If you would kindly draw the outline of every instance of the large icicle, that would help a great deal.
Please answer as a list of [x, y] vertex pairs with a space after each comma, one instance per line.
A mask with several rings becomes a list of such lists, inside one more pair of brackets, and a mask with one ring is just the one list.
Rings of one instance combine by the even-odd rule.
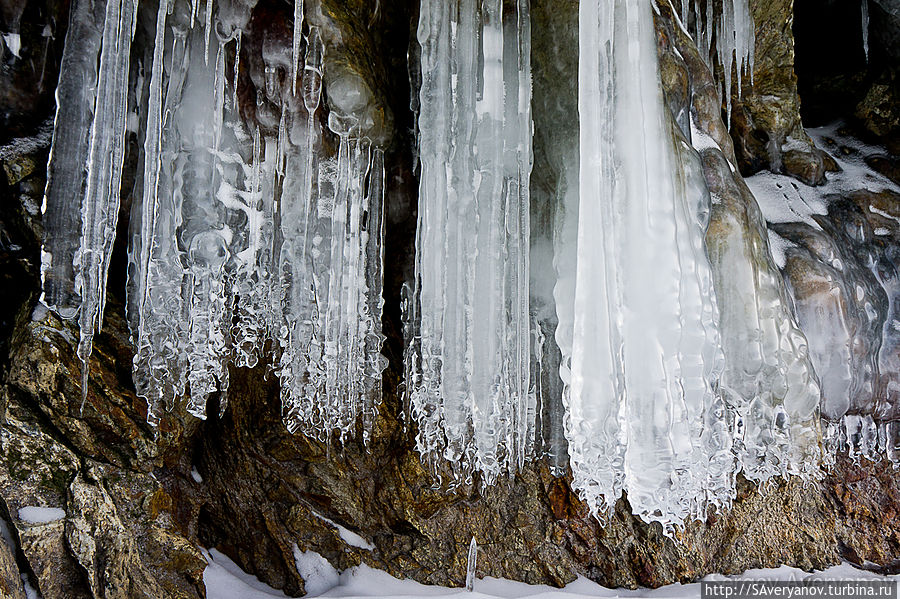
[[422, 84], [420, 92], [419, 147], [422, 169], [416, 254], [415, 310], [418, 330], [411, 341], [407, 363], [407, 383], [412, 412], [419, 424], [418, 448], [435, 469], [442, 470], [441, 460], [446, 457], [453, 482], [469, 482], [474, 471], [481, 471], [485, 483], [518, 466], [532, 453], [536, 401], [530, 377], [530, 322], [528, 310], [529, 177], [531, 168], [530, 41], [528, 1], [517, 2], [515, 10], [505, 12], [502, 0], [422, 1], [417, 35], [421, 48]]
[[[43, 301], [66, 318], [78, 316], [80, 332], [78, 355], [84, 363], [82, 391], [83, 399], [87, 397], [88, 360], [91, 353], [94, 335], [101, 327], [106, 295], [106, 280], [118, 217], [121, 177], [125, 143], [130, 48], [135, 26], [135, 3], [131, 0], [113, 0], [104, 4], [76, 2], [73, 9], [57, 94], [57, 112], [44, 206], [46, 234], [42, 254]], [[80, 197], [80, 215], [75, 209]], [[100, 7], [106, 8], [101, 18]]]
[[72, 4], [68, 31], [56, 94], [57, 109], [48, 170], [48, 182], [42, 210], [43, 214], [44, 240], [42, 251], [42, 302], [65, 318], [74, 318], [81, 303], [80, 289], [76, 289], [74, 264], [81, 238], [81, 215], [79, 199], [83, 197], [90, 138], [84, 133], [90, 130], [95, 107], [97, 76], [97, 57], [100, 50], [103, 28], [105, 4], [88, 0], [79, 0]]
[[558, 331], [563, 357], [564, 400], [568, 409], [567, 432], [575, 486], [598, 516], [609, 510], [624, 489], [635, 512], [648, 521], [660, 521], [668, 531], [691, 517], [704, 517], [708, 506], [727, 504], [733, 494], [733, 462], [723, 406], [713, 391], [720, 362], [715, 299], [703, 243], [708, 196], [695, 153], [679, 154], [678, 131], [665, 108], [659, 81], [655, 35], [650, 4], [639, 0], [597, 1], [580, 4], [579, 110], [581, 121], [581, 167], [577, 241], [574, 287], [557, 293], [560, 326], [573, 327], [572, 332]]

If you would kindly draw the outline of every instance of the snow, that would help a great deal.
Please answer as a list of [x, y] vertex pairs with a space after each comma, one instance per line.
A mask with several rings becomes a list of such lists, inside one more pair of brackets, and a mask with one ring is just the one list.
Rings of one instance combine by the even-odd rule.
[[[844, 195], [863, 189], [876, 193], [887, 190], [892, 190], [900, 193], [900, 187], [885, 176], [872, 170], [865, 162], [865, 157], [885, 152], [880, 148], [866, 144], [841, 132], [844, 123], [838, 122], [827, 126], [808, 129], [808, 133], [818, 147], [827, 150], [840, 167], [839, 172], [826, 174], [826, 183], [821, 186], [810, 186], [786, 175], [763, 171], [745, 179], [754, 195], [766, 221], [774, 223], [802, 222], [818, 230], [822, 229], [813, 217], [827, 214], [826, 197]], [[896, 221], [896, 218], [871, 207], [872, 212]]]
[[[13, 535], [9, 524], [4, 517], [0, 517], [0, 536], [10, 550], [14, 555], [19, 551], [18, 544]], [[22, 581], [26, 599], [41, 599], [41, 595], [32, 585], [27, 572], [20, 572], [20, 577]]]
[[19, 519], [30, 524], [44, 524], [60, 520], [65, 518], [66, 513], [63, 509], [50, 507], [30, 506], [19, 508], [18, 514]]
[[310, 510], [314, 516], [330, 525], [336, 529], [341, 539], [346, 543], [351, 546], [370, 551], [374, 550], [375, 546], [368, 542], [364, 538], [333, 521], [321, 515], [314, 511]]
[[[700, 596], [700, 583], [674, 584], [654, 589], [608, 589], [581, 576], [562, 588], [529, 584], [490, 577], [474, 579], [474, 592], [468, 592], [463, 588], [452, 588], [422, 584], [412, 580], [401, 580], [363, 564], [327, 577], [329, 587], [315, 585], [316, 591], [307, 583], [307, 597], [395, 599], [413, 599], [434, 597], [468, 599], [587, 599], [591, 598], [672, 599], [695, 598]], [[224, 555], [213, 549], [204, 553], [210, 563], [204, 573], [208, 599], [267, 599], [286, 595], [261, 583], [254, 577], [243, 572]], [[710, 575], [702, 579], [706, 581], [744, 580], [763, 581], [791, 581], [820, 580], [835, 581], [900, 580], [897, 576], [881, 576], [844, 563], [826, 570], [809, 573], [787, 566], [771, 569], [750, 570], [738, 576]], [[313, 552], [305, 552], [312, 555], [302, 559], [325, 560]]]
[[756, 199], [765, 219], [770, 223], [803, 222], [816, 229], [822, 230], [813, 216], [827, 214], [827, 210], [821, 189], [809, 186], [788, 176], [763, 171], [746, 179], [747, 183]]
[[208, 564], [204, 571], [203, 578], [207, 594], [207, 599], [258, 599], [287, 598], [285, 594], [270, 587], [259, 581], [256, 577], [246, 573], [228, 557], [215, 549], [201, 550]]
[[20, 52], [21, 50], [21, 38], [19, 33], [2, 33], [0, 36], [11, 53], [17, 58], [21, 58]]
[[39, 150], [46, 148], [50, 145], [53, 128], [52, 118], [47, 121], [42, 123], [34, 135], [28, 137], [16, 138], [11, 139], [0, 147], [0, 161], [7, 160], [33, 153]]
[[335, 587], [340, 583], [340, 576], [336, 569], [323, 557], [314, 551], [301, 551], [297, 545], [293, 544], [292, 549], [297, 570], [304, 581], [307, 596], [318, 596]]

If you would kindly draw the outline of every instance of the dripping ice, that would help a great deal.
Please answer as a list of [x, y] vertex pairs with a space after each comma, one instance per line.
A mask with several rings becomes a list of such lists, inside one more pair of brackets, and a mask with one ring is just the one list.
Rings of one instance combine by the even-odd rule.
[[[418, 100], [419, 157], [422, 165], [415, 278], [404, 299], [408, 404], [418, 428], [417, 447], [438, 476], [453, 485], [473, 482], [476, 471], [488, 483], [538, 454], [535, 423], [554, 401], [537, 393], [544, 360], [559, 366], [565, 417], [554, 422], [565, 436], [574, 487], [601, 520], [625, 491], [635, 513], [669, 531], [731, 503], [739, 470], [758, 482], [792, 474], [815, 476], [818, 427], [813, 419], [819, 390], [777, 274], [768, 264], [756, 221], [743, 210], [743, 224], [726, 237], [725, 247], [707, 248], [705, 238], [710, 220], [732, 218], [725, 208], [713, 207], [703, 165], [665, 106], [659, 82], [655, 33], [650, 3], [593, 1], [580, 3], [579, 65], [580, 178], [567, 176], [553, 238], [557, 351], [549, 351], [538, 319], [526, 320], [527, 306], [504, 313], [529, 326], [517, 334], [534, 340], [527, 356], [494, 344], [494, 331], [512, 321], [489, 316], [527, 268], [528, 254], [518, 254], [510, 230], [493, 225], [495, 235], [485, 237], [476, 225], [467, 225], [467, 199], [479, 195], [494, 174], [488, 167], [494, 140], [516, 138], [528, 129], [517, 119], [489, 120], [511, 96], [495, 92], [488, 82], [531, 80], [528, 71], [511, 72], [496, 57], [510, 36], [496, 36], [491, 2], [452, 13], [442, 4], [422, 0], [418, 33], [422, 82]], [[721, 42], [721, 59], [752, 71], [753, 26], [745, 1], [714, 22], [711, 11], [705, 22], [736, 34]], [[493, 380], [480, 378], [478, 367], [490, 359], [497, 360]], [[521, 40], [528, 40], [522, 2], [517, 4]], [[510, 448], [524, 440], [526, 452], [513, 462]], [[508, 425], [526, 417], [523, 439]], [[496, 134], [486, 139], [480, 133], [493, 125]], [[489, 194], [475, 209], [491, 207]]]
[[455, 484], [469, 482], [477, 471], [485, 484], [508, 472], [515, 472], [533, 452], [536, 402], [531, 363], [529, 296], [529, 180], [531, 169], [531, 94], [529, 2], [520, 0], [505, 11], [503, 1], [460, 2], [458, 7], [442, 0], [422, 0], [417, 31], [422, 79], [419, 95], [418, 133], [421, 168], [414, 288], [408, 300], [410, 310], [405, 374], [410, 410], [418, 425], [417, 448], [439, 475], [444, 475]]
[[733, 84], [738, 98], [742, 93], [745, 75], [752, 79], [755, 59], [755, 26], [748, 0], [724, 0], [720, 14], [716, 15], [714, 11], [713, 2], [709, 0], [681, 0], [680, 11], [681, 22], [691, 33], [704, 59], [712, 67], [714, 58], [723, 69], [724, 79], [721, 83], [720, 94], [726, 105], [727, 117], [726, 124], [730, 124], [731, 117]]
[[[188, 412], [205, 419], [208, 398], [217, 393], [221, 410], [227, 405], [228, 365], [253, 367], [266, 358], [280, 377], [286, 426], [327, 440], [335, 430], [345, 439], [361, 419], [368, 440], [381, 390], [382, 298], [384, 155], [356, 125], [359, 115], [328, 112], [329, 121], [347, 125], [324, 131], [320, 119], [325, 48], [317, 27], [304, 25], [302, 0], [296, 1], [294, 24], [287, 43], [263, 43], [264, 82], [257, 91], [255, 118], [247, 122], [238, 105], [238, 87], [255, 85], [240, 63], [242, 36], [249, 23], [252, 3], [163, 0], [154, 10], [135, 15], [133, 2], [107, 2], [105, 14], [86, 1], [76, 3], [57, 95], [59, 104], [45, 206], [47, 229], [43, 252], [43, 302], [67, 318], [78, 318], [81, 331], [79, 354], [87, 366], [93, 337], [102, 321], [108, 265], [117, 224], [127, 108], [141, 112], [141, 163], [129, 225], [128, 316], [134, 347], [134, 378], [138, 394], [148, 402], [148, 419], [154, 424], [186, 394]], [[129, 48], [137, 18], [153, 19], [153, 43], [138, 58], [145, 68], [146, 103], [126, 108], [129, 86]], [[321, 139], [332, 132], [341, 140], [337, 156], [326, 155]], [[97, 98], [82, 93], [79, 81], [96, 81]], [[80, 214], [72, 212], [71, 197], [83, 197]], [[77, 134], [79, 126], [91, 129], [87, 142]]]
[[[719, 148], [700, 142], [694, 150], [661, 101], [651, 3], [627, 0], [580, 3], [579, 149], [552, 241], [556, 335], [546, 335], [530, 301], [532, 132], [529, 5], [527, 0], [448, 3], [422, 0], [418, 30], [422, 83], [416, 104], [421, 172], [414, 280], [404, 297], [405, 373], [409, 414], [418, 427], [417, 448], [436, 474], [452, 485], [494, 481], [542, 454], [541, 438], [565, 439], [576, 490], [601, 520], [624, 492], [638, 516], [662, 524], [667, 533], [732, 501], [737, 473], [761, 482], [778, 475], [816, 476], [820, 381], [829, 443], [837, 435], [863, 455], [876, 453], [873, 440], [897, 431], [877, 429], [865, 403], [877, 370], [850, 357], [847, 313], [823, 297], [795, 295], [799, 329], [779, 274], [770, 264], [763, 219]], [[240, 58], [252, 7], [244, 2], [163, 2], [153, 10], [114, 0], [103, 5], [76, 1], [63, 63], [44, 211], [46, 236], [42, 254], [43, 301], [63, 316], [79, 320], [79, 354], [86, 366], [105, 308], [106, 278], [118, 216], [128, 110], [139, 110], [141, 158], [129, 224], [128, 317], [132, 332], [135, 384], [154, 424], [186, 394], [188, 411], [204, 419], [210, 396], [226, 409], [229, 366], [252, 367], [268, 360], [279, 379], [287, 428], [324, 440], [347, 437], [361, 421], [364, 441], [370, 441], [381, 393], [385, 167], [383, 150], [364, 135], [365, 112], [351, 76], [339, 79], [323, 97], [326, 45], [318, 29], [304, 18], [302, 0], [293, 1], [294, 19], [284, 39], [260, 45], [261, 73]], [[731, 92], [753, 68], [754, 26], [746, 0], [726, 1], [721, 15], [713, 14], [711, 2], [681, 1], [681, 16], [706, 56], [724, 67], [723, 96], [730, 112]], [[153, 47], [130, 53], [144, 66], [140, 106], [129, 106], [129, 51], [138, 18], [155, 21]], [[838, 291], [856, 302], [867, 335], [893, 319], [893, 304], [864, 320], [865, 301], [872, 293], [841, 284]], [[549, 367], [561, 373], [560, 397], [542, 397], [540, 377]], [[564, 405], [559, 413], [538, 433], [541, 410]], [[884, 373], [898, 370], [889, 357], [868, 355]], [[878, 270], [883, 289], [896, 292], [896, 276]], [[896, 335], [883, 328], [887, 348], [896, 347]], [[704, 169], [728, 176], [704, 179]], [[246, 122], [241, 107], [256, 115]]]

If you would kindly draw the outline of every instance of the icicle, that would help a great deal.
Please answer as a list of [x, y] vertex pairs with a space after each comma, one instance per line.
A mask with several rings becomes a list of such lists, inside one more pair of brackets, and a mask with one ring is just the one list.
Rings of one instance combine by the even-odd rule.
[[76, 281], [74, 264], [81, 238], [81, 213], [77, 199], [83, 196], [90, 138], [84, 134], [90, 130], [96, 97], [94, 91], [97, 85], [97, 57], [101, 45], [105, 4], [79, 0], [72, 5], [68, 32], [61, 62], [59, 83], [56, 92], [57, 107], [48, 169], [47, 188], [42, 208], [44, 233], [44, 241], [41, 254], [42, 302], [66, 319], [74, 319], [81, 304], [81, 291]]
[[[127, 84], [131, 36], [133, 30], [134, 6], [132, 0], [113, 0], [107, 3], [93, 123], [90, 130], [85, 191], [82, 203], [82, 233], [81, 246], [76, 259], [76, 286], [80, 286], [82, 300], [79, 317], [80, 335], [78, 354], [84, 365], [84, 379], [86, 384], [89, 357], [92, 351], [93, 337], [99, 330], [102, 323], [106, 297], [106, 282], [118, 215], [122, 169], [124, 154], [127, 107]], [[87, 395], [87, 386], [82, 387], [82, 407]]]
[[381, 329], [384, 301], [383, 297], [384, 225], [384, 156], [380, 148], [373, 151], [373, 158], [369, 176], [368, 195], [365, 202], [368, 207], [368, 219], [366, 224], [365, 267], [366, 284], [364, 288], [367, 304], [363, 314], [364, 331], [365, 387], [364, 391], [366, 402], [363, 408], [363, 426], [364, 441], [368, 442], [371, 438], [377, 408], [382, 402], [381, 374], [387, 366], [387, 360], [380, 353], [385, 337]]
[[421, 46], [422, 85], [420, 90], [419, 147], [422, 169], [416, 252], [416, 299], [417, 331], [406, 358], [409, 403], [418, 424], [417, 447], [436, 470], [446, 466], [453, 484], [470, 482], [475, 471], [480, 471], [485, 484], [514, 469], [533, 453], [535, 395], [531, 387], [530, 320], [528, 309], [528, 183], [531, 168], [530, 35], [528, 2], [518, 2], [514, 14], [504, 18], [501, 0], [466, 1], [457, 10], [440, 1], [422, 0], [417, 37]]
[[467, 558], [466, 592], [473, 592], [476, 575], [477, 561], [477, 552], [478, 550], [476, 541], [474, 535], [470, 542]]
[[732, 167], [720, 151], [709, 149], [702, 152], [710, 193], [716, 198], [707, 240], [720, 312], [720, 329], [726, 367], [721, 378], [720, 390], [729, 409], [738, 418], [734, 452], [746, 479], [761, 481], [790, 474], [811, 475], [817, 470], [818, 432], [816, 409], [819, 399], [819, 390], [806, 348], [808, 344], [794, 321], [781, 278], [768, 259], [764, 223], [748, 189], [732, 175]]
[[205, 21], [205, 28], [204, 63], [208, 65], [209, 51], [209, 46], [211, 37], [212, 25], [212, 14], [213, 0], [206, 0]]
[[303, 0], [294, 0], [293, 30], [292, 43], [292, 58], [290, 72], [292, 91], [295, 95], [298, 73], [298, 67], [300, 59], [300, 49], [302, 37], [302, 29], [304, 18], [304, 4]]
[[[693, 10], [695, 15], [693, 34], [702, 57], [712, 69], [713, 53], [717, 63], [723, 67], [724, 81], [720, 82], [721, 99], [725, 102], [727, 122], [730, 123], [732, 104], [732, 80], [736, 83], [736, 95], [741, 98], [745, 70], [752, 82], [754, 63], [755, 27], [748, 0], [725, 0], [722, 4], [721, 13], [716, 17], [712, 1], [693, 0]], [[682, 21], [686, 28], [690, 24], [687, 15], [687, 0], [682, 0]], [[703, 12], [701, 6], [705, 6], [705, 18]]]
[[128, 291], [132, 325], [132, 342], [135, 348], [133, 363], [136, 391], [148, 404], [148, 419], [155, 424], [162, 404], [171, 407], [175, 397], [183, 393], [185, 382], [182, 333], [180, 317], [183, 311], [181, 296], [183, 274], [176, 244], [176, 216], [180, 211], [170, 180], [172, 154], [177, 141], [172, 134], [165, 135], [164, 115], [179, 100], [175, 96], [186, 71], [183, 39], [173, 36], [168, 92], [164, 93], [165, 82], [164, 59], [167, 15], [173, 6], [167, 2], [160, 2], [157, 13], [156, 32], [147, 111], [147, 123], [144, 151], [143, 195], [140, 202], [139, 231], [129, 249], [132, 284]]
[[236, 48], [235, 53], [235, 58], [233, 68], [233, 78], [232, 87], [233, 99], [232, 97], [233, 106], [236, 108], [238, 104], [238, 86], [240, 71], [240, 61], [242, 37], [242, 30], [238, 29], [235, 33]]
[[[188, 412], [205, 419], [208, 395], [220, 391], [220, 413], [226, 405], [229, 363], [253, 368], [260, 360], [262, 347], [274, 340], [287, 427], [325, 438], [336, 428], [344, 440], [361, 418], [366, 443], [370, 442], [386, 359], [381, 355], [383, 298], [384, 154], [360, 134], [359, 115], [330, 114], [329, 122], [340, 140], [337, 160], [324, 157], [323, 131], [316, 114], [321, 102], [325, 49], [317, 29], [311, 27], [303, 62], [301, 107], [276, 77], [286, 50], [275, 43], [262, 49], [262, 61], [269, 67], [265, 91], [259, 89], [258, 108], [266, 98], [279, 109], [277, 131], [272, 133], [273, 112], [249, 132], [236, 94], [240, 76], [241, 26], [250, 19], [247, 5], [220, 3], [215, 28], [217, 43], [213, 64], [208, 61], [213, 19], [213, 3], [206, 2], [205, 29], [171, 26], [196, 19], [197, 3], [177, 5], [164, 0], [157, 7], [142, 162], [129, 232], [128, 317], [135, 349], [134, 378], [138, 395], [148, 402], [148, 421], [153, 424], [189, 389]], [[107, 14], [89, 13], [84, 3], [74, 5], [71, 31], [84, 34], [69, 43], [59, 92], [61, 100], [45, 207], [47, 228], [43, 265], [46, 303], [71, 319], [81, 308], [79, 355], [87, 363], [93, 336], [102, 321], [106, 275], [115, 229], [124, 145], [129, 46], [135, 27], [133, 0], [102, 4]], [[80, 249], [68, 198], [80, 196], [84, 187]], [[237, 44], [232, 76], [226, 74], [226, 48], [233, 39]], [[83, 96], [80, 83], [96, 80], [97, 96]], [[306, 111], [305, 139], [296, 123]], [[85, 127], [91, 130], [86, 142], [77, 134]], [[298, 61], [300, 45], [295, 39], [291, 47]], [[86, 398], [88, 370], [85, 366], [83, 387]], [[102, 22], [102, 35], [90, 35]], [[99, 51], [99, 76], [93, 69]]]
[[866, 62], [868, 62], [869, 54], [869, 11], [868, 0], [861, 0], [862, 31], [863, 46]]

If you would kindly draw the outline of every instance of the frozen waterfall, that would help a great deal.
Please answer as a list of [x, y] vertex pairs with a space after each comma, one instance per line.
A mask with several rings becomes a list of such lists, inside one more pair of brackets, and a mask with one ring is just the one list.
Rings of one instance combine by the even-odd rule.
[[[509, 226], [514, 217], [535, 205], [499, 203], [508, 184], [523, 188], [530, 129], [514, 91], [530, 79], [528, 71], [507, 68], [517, 60], [510, 38], [527, 35], [521, 2], [516, 15], [505, 15], [501, 45], [490, 27], [495, 24], [492, 2], [423, 3], [419, 26], [422, 73], [418, 120], [422, 170], [414, 293], [406, 297], [408, 402], [418, 429], [417, 447], [439, 474], [449, 473], [453, 482], [470, 481], [477, 470], [487, 482], [516, 468], [538, 442], [532, 428], [552, 440], [548, 425], [564, 429], [574, 486], [594, 514], [603, 520], [624, 492], [636, 514], [671, 530], [731, 503], [738, 471], [757, 481], [793, 474], [814, 477], [818, 454], [817, 387], [805, 346], [759, 232], [761, 225], [750, 207], [732, 215], [720, 185], [744, 185], [716, 163], [708, 132], [679, 129], [664, 100], [659, 75], [653, 4], [642, 0], [597, 0], [580, 3], [579, 34], [577, 168], [567, 165], [559, 183], [552, 243], [532, 237], [532, 250], [546, 266], [545, 248], [552, 247], [556, 282], [550, 300], [556, 305], [555, 345], [543, 337], [543, 313], [527, 332], [527, 304], [513, 299], [530, 256], [520, 251], [527, 229]], [[751, 69], [753, 25], [745, 2], [729, 5], [718, 27], [735, 35], [716, 35], [722, 62]], [[548, 360], [559, 368], [564, 419], [552, 417], [552, 386], [536, 379]], [[741, 225], [707, 247], [707, 231], [714, 216], [718, 231], [730, 231], [722, 222], [734, 217]], [[501, 341], [533, 339], [531, 380], [520, 348]], [[506, 150], [504, 185], [486, 188], [497, 176], [494, 154]], [[500, 47], [508, 48], [502, 67], [494, 62]], [[709, 179], [708, 172], [722, 172], [727, 180]], [[694, 136], [703, 156], [690, 145]]]
[[692, 156], [683, 157], [676, 144], [683, 144], [665, 107], [658, 77], [655, 34], [650, 3], [632, 2], [582, 2], [579, 17], [580, 178], [577, 211], [577, 237], [564, 242], [576, 244], [575, 263], [561, 265], [575, 272], [556, 291], [563, 378], [569, 446], [574, 485], [597, 514], [610, 510], [624, 489], [635, 512], [668, 525], [704, 515], [709, 504], [726, 504], [732, 494], [734, 469], [726, 410], [715, 390], [722, 362], [717, 329], [717, 311], [709, 264], [702, 249], [709, 195]]
[[[417, 449], [437, 479], [450, 488], [517, 475], [528, 461], [546, 457], [555, 476], [571, 471], [572, 487], [602, 522], [623, 495], [644, 521], [659, 522], [667, 533], [731, 504], [739, 475], [762, 484], [776, 477], [816, 478], [839, 445], [858, 457], [900, 456], [895, 406], [898, 390], [897, 268], [876, 253], [878, 234], [867, 218], [894, 208], [870, 204], [866, 218], [835, 201], [833, 221], [772, 222], [741, 177], [720, 115], [752, 80], [755, 27], [747, 0], [680, 0], [581, 0], [577, 21], [558, 28], [577, 30], [577, 66], [556, 55], [551, 59], [572, 88], [533, 91], [530, 1], [526, 0], [420, 0], [415, 67], [422, 71], [414, 99], [419, 181], [414, 273], [401, 301], [405, 346], [401, 390]], [[326, 442], [360, 432], [363, 443], [371, 441], [382, 393], [385, 226], [387, 136], [373, 115], [381, 110], [365, 77], [331, 53], [341, 43], [315, 2], [273, 3], [259, 19], [255, 0], [162, 0], [155, 6], [122, 0], [74, 0], [57, 94], [57, 110], [44, 208], [43, 303], [80, 326], [78, 353], [84, 364], [83, 400], [90, 398], [88, 364], [106, 304], [107, 280], [122, 205], [128, 210], [126, 312], [134, 348], [133, 379], [153, 425], [183, 402], [188, 413], [206, 419], [210, 397], [227, 406], [230, 368], [269, 368], [278, 378], [286, 428]], [[659, 56], [658, 21], [667, 15], [697, 42], [687, 45], [714, 106], [703, 120], [691, 98], [691, 74], [675, 111], [661, 86]], [[533, 171], [534, 149], [554, 156]], [[541, 51], [574, 53], [574, 39], [556, 49]], [[535, 126], [554, 130], [536, 142]]]

